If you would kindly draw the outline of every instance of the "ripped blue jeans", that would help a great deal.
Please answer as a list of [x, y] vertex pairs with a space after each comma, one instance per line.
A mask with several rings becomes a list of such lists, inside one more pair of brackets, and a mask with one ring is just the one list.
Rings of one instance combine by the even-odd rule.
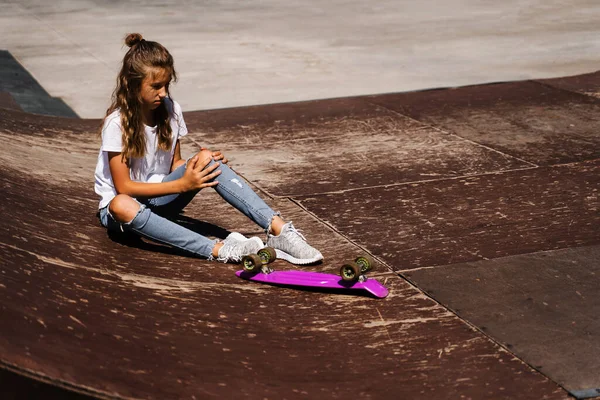
[[[110, 231], [130, 231], [155, 241], [175, 247], [201, 257], [212, 259], [212, 250], [218, 240], [207, 238], [176, 223], [165, 217], [178, 214], [182, 209], [190, 203], [199, 190], [178, 194], [174, 194], [144, 199], [135, 199], [140, 205], [140, 209], [131, 222], [123, 223], [116, 221], [110, 213], [109, 205], [99, 210], [100, 223]], [[214, 188], [221, 197], [253, 221], [263, 229], [267, 230], [273, 217], [278, 214], [269, 207], [249, 186], [244, 180], [225, 164], [220, 163], [218, 169], [222, 173], [216, 178], [219, 183]], [[163, 183], [179, 179], [184, 175], [186, 166], [182, 165], [163, 179]], [[209, 166], [216, 162], [212, 161]]]

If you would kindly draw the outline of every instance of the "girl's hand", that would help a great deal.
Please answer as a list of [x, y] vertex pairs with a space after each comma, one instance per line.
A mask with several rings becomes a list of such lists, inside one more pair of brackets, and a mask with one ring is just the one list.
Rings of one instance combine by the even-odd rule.
[[[224, 164], [226, 164], [228, 163], [228, 159], [225, 158], [224, 154], [221, 153], [221, 151], [213, 151], [215, 152], [211, 152], [213, 159], [213, 160], [217, 162], [220, 161]], [[201, 146], [200, 150], [209, 150], [205, 147]]]
[[212, 151], [212, 156], [215, 161], [220, 161], [224, 164], [226, 164], [228, 163], [228, 159], [226, 159], [224, 155], [219, 151], [214, 151], [213, 153]]
[[188, 161], [184, 175], [181, 179], [183, 184], [183, 192], [202, 189], [208, 187], [216, 186], [218, 182], [213, 180], [222, 172], [220, 171], [213, 171], [219, 167], [219, 163], [214, 163], [211, 167], [206, 167], [211, 161], [210, 157], [200, 161], [198, 155], [197, 155]]

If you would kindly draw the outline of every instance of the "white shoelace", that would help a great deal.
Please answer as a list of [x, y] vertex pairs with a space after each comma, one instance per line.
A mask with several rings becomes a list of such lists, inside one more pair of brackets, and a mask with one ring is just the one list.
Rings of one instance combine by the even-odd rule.
[[304, 242], [307, 242], [306, 238], [304, 237], [300, 231], [301, 230], [296, 229], [293, 225], [291, 221], [290, 222], [289, 228], [290, 232], [297, 234]]

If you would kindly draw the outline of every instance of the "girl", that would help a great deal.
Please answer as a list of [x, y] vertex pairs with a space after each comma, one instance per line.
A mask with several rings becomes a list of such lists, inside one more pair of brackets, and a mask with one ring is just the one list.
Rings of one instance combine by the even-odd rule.
[[297, 264], [309, 264], [323, 259], [321, 253], [306, 243], [305, 239], [293, 226], [291, 222], [287, 223], [275, 212], [232, 170], [226, 165], [228, 161], [221, 152], [203, 149], [187, 161], [181, 158], [180, 139], [188, 133], [179, 104], [169, 97], [169, 84], [177, 79], [172, 56], [163, 46], [156, 42], [144, 40], [139, 33], [127, 35], [125, 42], [130, 49], [126, 53], [109, 109], [102, 125], [102, 143], [95, 172], [95, 191], [100, 196], [99, 213], [101, 224], [109, 230], [131, 231], [153, 240], [173, 246], [199, 256], [224, 262], [239, 262], [244, 255], [255, 253], [265, 246], [258, 237], [247, 238], [235, 231], [222, 241], [208, 239], [166, 218], [181, 211], [201, 189], [212, 187], [223, 198], [264, 229], [267, 234], [267, 245], [276, 248], [278, 257]]

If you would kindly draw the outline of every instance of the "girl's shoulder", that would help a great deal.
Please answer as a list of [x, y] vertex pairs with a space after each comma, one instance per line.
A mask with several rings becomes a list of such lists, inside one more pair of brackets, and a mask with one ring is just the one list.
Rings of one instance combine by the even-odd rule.
[[103, 123], [103, 127], [105, 128], [111, 125], [115, 125], [115, 124], [119, 126], [121, 125], [120, 113], [120, 109], [117, 109], [105, 117]]

